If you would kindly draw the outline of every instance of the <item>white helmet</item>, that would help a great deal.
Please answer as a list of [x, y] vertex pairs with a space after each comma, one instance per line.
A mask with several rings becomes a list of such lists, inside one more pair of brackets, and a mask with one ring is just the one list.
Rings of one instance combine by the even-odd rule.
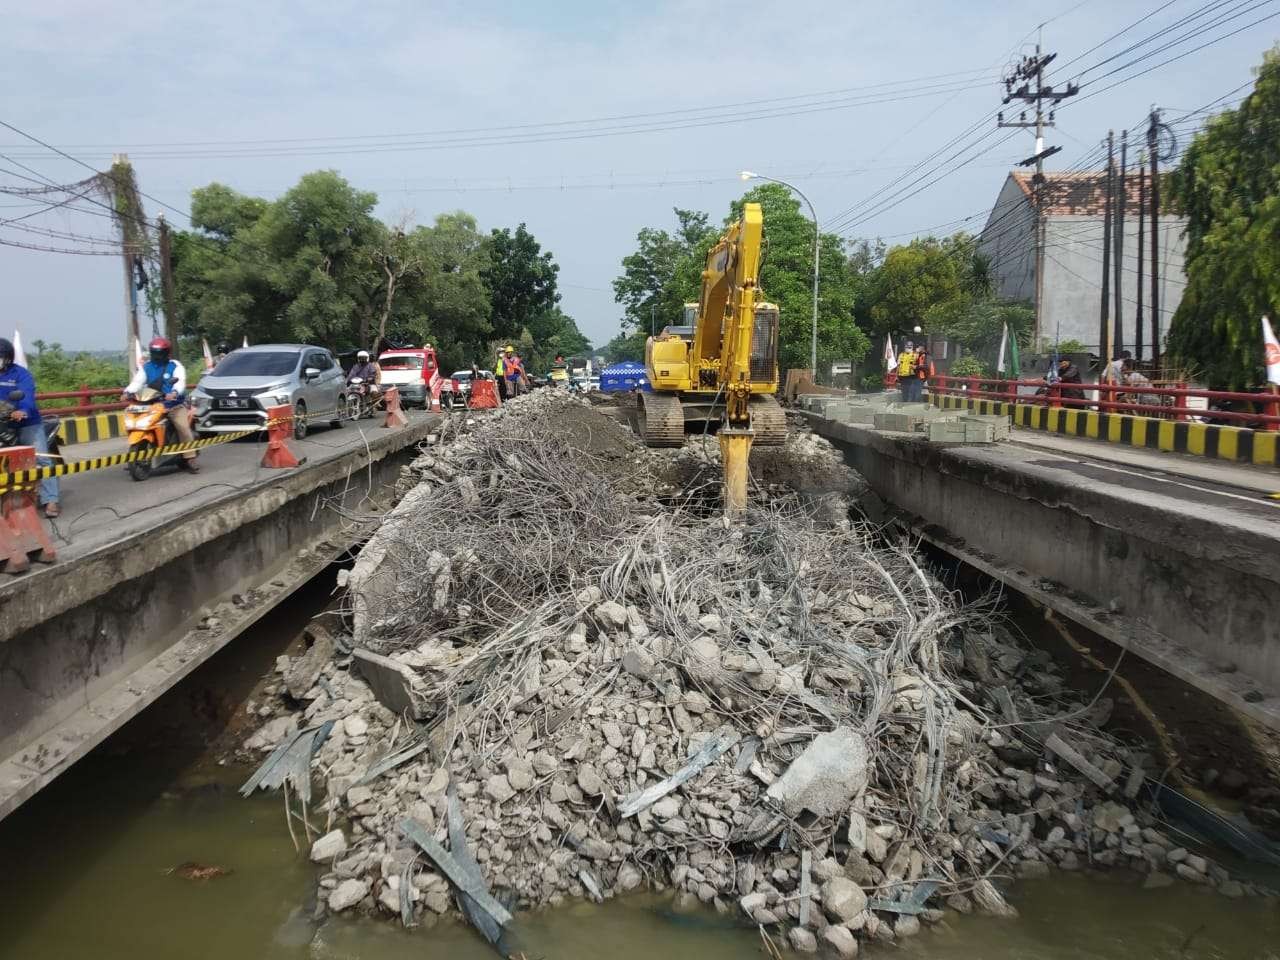
[[357, 354], [357, 359], [363, 361], [368, 361], [370, 357], [369, 351], [364, 350], [360, 350]]

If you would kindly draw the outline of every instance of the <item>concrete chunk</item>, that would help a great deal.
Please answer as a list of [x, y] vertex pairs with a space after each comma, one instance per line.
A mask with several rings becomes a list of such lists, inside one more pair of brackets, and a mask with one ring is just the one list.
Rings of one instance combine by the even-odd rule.
[[868, 775], [867, 771], [868, 751], [862, 735], [850, 728], [838, 728], [816, 737], [767, 792], [770, 798], [780, 803], [787, 815], [796, 816], [806, 809], [819, 817], [838, 815], [848, 810], [851, 801], [866, 788]]
[[419, 680], [414, 671], [400, 663], [367, 650], [358, 648], [352, 652], [354, 664], [373, 692], [377, 700], [389, 710], [398, 715], [407, 714], [415, 719], [426, 719], [427, 711], [418, 690]]

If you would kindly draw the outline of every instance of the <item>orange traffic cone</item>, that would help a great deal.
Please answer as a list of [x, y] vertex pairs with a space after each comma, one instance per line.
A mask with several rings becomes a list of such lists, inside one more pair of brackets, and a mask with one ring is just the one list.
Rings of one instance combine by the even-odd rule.
[[400, 399], [398, 388], [392, 386], [385, 389], [384, 400], [386, 411], [386, 417], [383, 427], [400, 427], [408, 424], [407, 418], [401, 409]]
[[[0, 488], [0, 569], [7, 573], [20, 573], [29, 569], [31, 559], [45, 563], [52, 563], [56, 558], [56, 551], [41, 523], [37, 513], [35, 483]], [[11, 447], [0, 449], [0, 474], [33, 469], [37, 466], [34, 447]]]
[[294, 424], [292, 405], [286, 404], [267, 408], [268, 422], [268, 446], [260, 466], [271, 468], [290, 468], [300, 466], [302, 461], [298, 460], [287, 444], [288, 439], [292, 436]]

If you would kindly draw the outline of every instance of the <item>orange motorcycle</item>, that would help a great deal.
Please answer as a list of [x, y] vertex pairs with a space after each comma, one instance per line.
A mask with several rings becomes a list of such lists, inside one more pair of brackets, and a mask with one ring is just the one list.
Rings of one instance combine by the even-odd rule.
[[[170, 425], [163, 395], [154, 389], [146, 386], [137, 394], [134, 402], [127, 407], [124, 413], [124, 424], [130, 453], [141, 453], [163, 448], [169, 443]], [[182, 454], [175, 454], [158, 458], [153, 456], [128, 462], [128, 472], [135, 481], [143, 481], [149, 478], [155, 468], [178, 463]], [[182, 408], [194, 422], [195, 413], [188, 408]]]

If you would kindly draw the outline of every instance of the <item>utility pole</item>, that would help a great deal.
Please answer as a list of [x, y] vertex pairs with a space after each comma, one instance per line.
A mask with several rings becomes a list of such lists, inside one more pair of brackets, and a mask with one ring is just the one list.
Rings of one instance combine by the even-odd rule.
[[158, 242], [158, 253], [160, 261], [162, 298], [166, 324], [166, 335], [173, 345], [174, 356], [178, 356], [178, 343], [180, 332], [179, 319], [177, 315], [176, 297], [172, 269], [171, 242], [171, 231], [163, 213], [157, 215], [159, 237]]
[[1034, 119], [1028, 120], [1026, 111], [1022, 111], [1017, 121], [1005, 121], [1003, 112], [998, 114], [998, 127], [1033, 129], [1035, 134], [1035, 154], [1021, 162], [1018, 166], [1036, 166], [1032, 181], [1033, 186], [1035, 262], [1035, 321], [1033, 340], [1037, 350], [1043, 337], [1044, 263], [1046, 241], [1046, 186], [1043, 161], [1061, 150], [1060, 146], [1046, 148], [1044, 144], [1044, 128], [1054, 126], [1054, 114], [1051, 109], [1046, 117], [1044, 106], [1046, 102], [1052, 105], [1077, 94], [1079, 89], [1077, 83], [1070, 83], [1062, 90], [1044, 84], [1044, 68], [1057, 57], [1056, 53], [1043, 54], [1038, 41], [1034, 56], [1025, 56], [1004, 77], [1006, 93], [1002, 101], [1006, 105], [1016, 100], [1035, 105]]
[[1120, 161], [1115, 180], [1116, 193], [1113, 203], [1115, 221], [1113, 230], [1114, 252], [1114, 308], [1112, 357], [1120, 356], [1124, 349], [1123, 302], [1123, 263], [1124, 223], [1126, 200], [1127, 131], [1121, 133]]
[[1114, 167], [1113, 159], [1114, 141], [1113, 131], [1109, 131], [1107, 141], [1107, 163], [1105, 181], [1104, 230], [1102, 246], [1102, 272], [1099, 341], [1099, 354], [1109, 364], [1111, 358], [1110, 293], [1110, 274], [1112, 250], [1111, 238]]
[[1160, 113], [1154, 106], [1150, 112], [1147, 138], [1151, 169], [1150, 177], [1151, 267], [1151, 294], [1150, 298], [1152, 367], [1158, 377], [1161, 357], [1160, 329], [1159, 280], [1159, 176], [1158, 167], [1160, 151], [1159, 144]]
[[1141, 362], [1144, 358], [1144, 319], [1143, 312], [1144, 290], [1143, 285], [1145, 261], [1144, 255], [1145, 227], [1146, 186], [1145, 151], [1139, 155], [1138, 165], [1139, 187], [1137, 241], [1137, 269], [1136, 290], [1137, 294], [1135, 318], [1135, 354], [1137, 361]]
[[127, 369], [131, 375], [136, 361], [134, 348], [139, 339], [137, 291], [135, 272], [135, 258], [139, 252], [131, 240], [135, 234], [128, 228], [127, 219], [130, 211], [122, 210], [123, 205], [118, 198], [125, 194], [129, 185], [125, 182], [132, 174], [127, 154], [118, 154], [113, 156], [111, 172], [116, 181], [112, 194], [116, 218], [121, 228], [125, 318], [125, 355]]

